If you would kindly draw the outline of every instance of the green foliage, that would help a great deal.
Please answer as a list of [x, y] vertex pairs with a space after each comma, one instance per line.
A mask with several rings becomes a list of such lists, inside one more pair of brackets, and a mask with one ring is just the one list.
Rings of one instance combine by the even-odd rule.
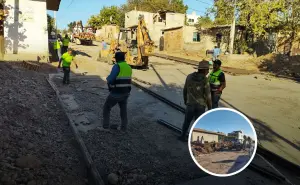
[[70, 22], [67, 26], [68, 27], [67, 31], [69, 32], [73, 32], [73, 29], [76, 25], [76, 21], [72, 21], [74, 22]]
[[197, 21], [196, 27], [201, 29], [202, 28], [211, 28], [209, 27], [213, 26], [213, 22], [209, 16], [200, 16]]
[[[100, 14], [91, 16], [88, 22], [89, 25], [95, 28], [101, 28], [102, 25], [113, 23], [119, 25], [120, 27], [124, 27], [125, 23], [125, 13], [126, 13], [135, 9], [139, 11], [143, 11], [152, 12], [154, 13], [160, 10], [171, 10], [180, 13], [186, 13], [188, 7], [184, 4], [183, 0], [173, 0], [171, 4], [169, 4], [169, 0], [126, 0], [128, 1], [124, 4], [119, 6], [103, 7], [100, 12]], [[112, 21], [109, 20], [112, 15]]]
[[186, 13], [186, 12], [188, 8], [184, 3], [183, 0], [172, 0], [172, 2], [170, 5], [169, 0], [128, 0], [125, 6], [127, 6], [127, 10], [134, 10], [135, 8], [140, 11], [154, 12], [152, 13], [154, 13], [160, 10], [170, 10], [174, 11], [178, 13]]
[[55, 20], [54, 19], [51, 15], [47, 14], [47, 24], [48, 36], [50, 36], [52, 31], [55, 32], [56, 32], [55, 24]]
[[120, 8], [116, 6], [112, 6], [108, 7], [103, 7], [100, 12], [100, 14], [91, 16], [92, 17], [88, 20], [88, 24], [93, 27], [95, 28], [99, 28], [104, 25], [107, 24], [115, 24], [120, 25], [121, 23], [121, 16], [122, 12]]

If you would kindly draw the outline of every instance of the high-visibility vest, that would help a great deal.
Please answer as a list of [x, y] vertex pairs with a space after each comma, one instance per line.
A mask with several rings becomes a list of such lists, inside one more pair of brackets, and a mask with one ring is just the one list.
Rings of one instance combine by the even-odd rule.
[[68, 38], [64, 38], [63, 41], [63, 46], [68, 46], [70, 41], [70, 39]]
[[54, 49], [57, 50], [55, 49], [60, 49], [61, 48], [60, 44], [58, 40], [56, 40], [53, 44]]
[[132, 73], [132, 69], [125, 61], [123, 62], [118, 62], [119, 69], [119, 73], [115, 81], [114, 80], [114, 84], [110, 86], [112, 88], [112, 92], [121, 93], [129, 93], [131, 90], [131, 83]]
[[72, 60], [73, 62], [74, 56], [71, 55], [67, 52], [63, 54], [61, 58], [62, 60], [62, 66], [65, 67], [70, 67]]
[[209, 77], [209, 81], [211, 88], [212, 91], [215, 91], [220, 88], [221, 84], [221, 83], [218, 78], [219, 78], [219, 77], [222, 72], [222, 71], [220, 68], [219, 70], [215, 72], [211, 72]]

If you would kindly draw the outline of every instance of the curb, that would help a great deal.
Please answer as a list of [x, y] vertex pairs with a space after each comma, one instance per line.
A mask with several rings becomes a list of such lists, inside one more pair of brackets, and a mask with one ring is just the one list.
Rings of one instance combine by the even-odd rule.
[[61, 97], [59, 96], [59, 92], [55, 84], [52, 82], [53, 74], [49, 74], [49, 78], [45, 77], [47, 81], [55, 92], [58, 99], [63, 109], [69, 120], [69, 123], [71, 127], [76, 140], [79, 145], [81, 151], [83, 155], [88, 171], [89, 174], [90, 172], [91, 178], [92, 178], [95, 185], [103, 185], [105, 184], [100, 175], [90, 155], [86, 146], [83, 141], [75, 125], [73, 120], [71, 119], [71, 115], [67, 113], [65, 106], [63, 104]]

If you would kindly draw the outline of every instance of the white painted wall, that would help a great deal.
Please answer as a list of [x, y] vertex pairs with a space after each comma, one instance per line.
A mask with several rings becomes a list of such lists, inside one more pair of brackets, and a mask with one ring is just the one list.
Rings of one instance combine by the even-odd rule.
[[182, 26], [184, 26], [185, 22], [185, 14], [173, 13], [166, 13], [166, 29], [169, 28], [177, 27]]
[[[189, 25], [193, 25], [197, 23], [198, 19], [200, 16], [196, 14], [195, 10], [194, 12], [191, 13], [193, 14], [188, 14], [186, 15], [187, 21]], [[190, 22], [192, 21], [190, 19], [194, 20], [194, 22]]]
[[[6, 5], [9, 9], [9, 15], [5, 23], [4, 34], [5, 38], [5, 42], [6, 54], [13, 54], [13, 50], [17, 50], [18, 54], [30, 54], [42, 56], [48, 56], [48, 40], [47, 21], [47, 17], [46, 0], [33, 1], [31, 0], [19, 0], [19, 10], [15, 9], [15, 0], [6, 0]], [[15, 21], [15, 11], [19, 11], [19, 15]]]
[[146, 25], [148, 28], [153, 26], [153, 19], [154, 13], [153, 13], [138, 11], [132, 10], [134, 11], [127, 12], [125, 15], [125, 28], [127, 28], [138, 24], [138, 19], [139, 15], [144, 15], [144, 18]]

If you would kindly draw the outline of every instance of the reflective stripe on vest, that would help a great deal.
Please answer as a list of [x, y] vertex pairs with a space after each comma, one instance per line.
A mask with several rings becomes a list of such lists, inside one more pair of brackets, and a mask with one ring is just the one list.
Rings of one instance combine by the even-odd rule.
[[109, 86], [111, 87], [115, 90], [114, 91], [127, 93], [127, 92], [131, 91], [129, 89], [131, 86], [131, 82], [132, 70], [130, 66], [125, 62], [118, 62], [119, 70], [120, 70], [118, 75], [113, 85]]
[[54, 49], [60, 49], [60, 44], [58, 40], [53, 43]]
[[221, 83], [218, 78], [219, 78], [219, 77], [222, 72], [222, 70], [217, 70], [219, 71], [213, 72], [210, 73], [209, 82], [213, 89], [211, 90], [218, 89], [220, 87]]

